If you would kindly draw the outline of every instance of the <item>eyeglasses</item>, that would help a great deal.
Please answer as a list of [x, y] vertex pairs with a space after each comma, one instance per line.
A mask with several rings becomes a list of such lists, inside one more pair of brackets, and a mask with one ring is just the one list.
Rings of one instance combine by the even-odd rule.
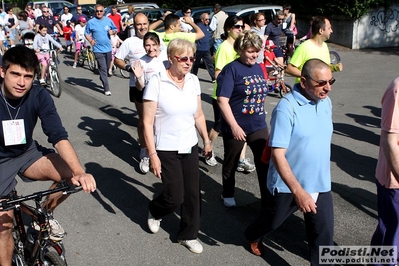
[[208, 21], [211, 19], [207, 18], [203, 20]]
[[237, 29], [241, 29], [239, 28], [244, 29], [246, 28], [244, 27], [246, 26], [237, 24], [233, 26], [233, 28]]
[[177, 60], [179, 62], [184, 62], [184, 63], [188, 61], [188, 59], [191, 63], [195, 61], [195, 57], [189, 57], [185, 56], [185, 57], [174, 56]]
[[265, 21], [267, 19], [257, 19], [257, 21]]
[[283, 18], [277, 18], [278, 21], [283, 21], [285, 19]]
[[328, 80], [323, 80], [317, 81], [310, 77], [311, 76], [305, 75], [305, 77], [306, 77], [317, 83], [317, 86], [315, 87], [322, 87], [326, 85], [327, 85], [328, 82], [329, 85], [333, 85], [335, 83], [336, 79], [334, 77], [331, 79], [327, 81]]
[[95, 10], [96, 13], [103, 13], [105, 11], [103, 10]]
[[49, 11], [42, 11], [42, 13], [49, 13]]

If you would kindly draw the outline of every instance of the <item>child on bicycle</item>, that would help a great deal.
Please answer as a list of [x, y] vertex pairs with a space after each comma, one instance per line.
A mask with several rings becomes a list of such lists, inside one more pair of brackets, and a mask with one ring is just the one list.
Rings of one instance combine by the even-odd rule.
[[48, 69], [48, 65], [50, 57], [49, 50], [50, 52], [50, 42], [61, 51], [63, 51], [62, 45], [56, 41], [48, 34], [47, 33], [47, 26], [43, 25], [39, 25], [39, 30], [34, 39], [33, 44], [34, 51], [35, 51], [41, 65], [40, 81], [39, 79], [39, 81], [41, 85], [46, 85], [45, 75]]
[[86, 26], [86, 18], [83, 16], [81, 16], [78, 20], [78, 22], [76, 26], [75, 27], [74, 36], [75, 34], [75, 55], [74, 59], [73, 68], [76, 68], [78, 59], [78, 56], [82, 46], [85, 47], [86, 47], [85, 38], [84, 34]]
[[276, 61], [276, 56], [273, 51], [273, 50], [276, 46], [273, 42], [272, 40], [266, 40], [264, 54], [264, 64], [269, 77], [271, 77], [275, 75], [277, 75], [278, 71], [276, 69], [280, 67], [280, 68], [284, 69], [284, 65], [280, 65], [278, 61], [277, 59]]
[[124, 41], [120, 39], [116, 32], [114, 32], [110, 37], [112, 48], [112, 56], [110, 64], [110, 67], [108, 72], [109, 76], [112, 76], [112, 71], [114, 63], [115, 55], [116, 54], [119, 47], [123, 42]]
[[67, 24], [63, 27], [64, 39], [66, 43], [66, 50], [67, 52], [71, 52], [72, 50], [72, 44], [71, 36], [73, 31], [73, 27], [70, 20], [69, 20], [65, 23]]

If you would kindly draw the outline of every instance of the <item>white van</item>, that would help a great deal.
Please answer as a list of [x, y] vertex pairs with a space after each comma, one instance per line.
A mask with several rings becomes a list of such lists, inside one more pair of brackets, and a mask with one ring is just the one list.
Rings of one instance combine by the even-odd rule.
[[266, 23], [268, 23], [272, 21], [278, 10], [283, 10], [282, 6], [278, 5], [269, 5], [249, 4], [244, 4], [240, 5], [236, 5], [224, 7], [221, 9], [224, 11], [230, 16], [231, 15], [235, 15], [239, 16], [243, 19], [245, 23], [250, 24], [249, 19], [250, 15], [260, 12], [264, 14], [266, 19]]

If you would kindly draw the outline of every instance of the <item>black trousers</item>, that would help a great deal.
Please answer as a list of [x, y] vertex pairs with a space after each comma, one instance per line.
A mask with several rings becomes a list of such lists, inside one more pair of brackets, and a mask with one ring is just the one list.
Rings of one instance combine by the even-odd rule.
[[[223, 181], [222, 179], [223, 187], [222, 196], [226, 198], [234, 197], [235, 187], [235, 174], [241, 152], [245, 142], [234, 139], [232, 135], [223, 132], [224, 157], [224, 161], [222, 169], [222, 173]], [[252, 150], [261, 194], [262, 206], [265, 204], [266, 196], [265, 191], [267, 190], [266, 186], [266, 182], [268, 166], [261, 161], [262, 153], [267, 141], [268, 133], [267, 127], [246, 136], [246, 140], [247, 144]]]
[[155, 219], [159, 219], [167, 215], [176, 211], [180, 206], [181, 216], [180, 229], [177, 240], [189, 240], [196, 239], [200, 226], [201, 198], [200, 191], [199, 168], [198, 145], [194, 145], [190, 154], [180, 154], [176, 151], [156, 151], [161, 162], [161, 173], [163, 189], [160, 195], [150, 202], [149, 206], [149, 210]]
[[[310, 255], [311, 265], [319, 265], [319, 246], [324, 245], [333, 245], [334, 222], [333, 205], [331, 192], [324, 193], [320, 193], [316, 202], [317, 208], [317, 213], [305, 213], [304, 216], [308, 243], [310, 251]], [[258, 217], [249, 225], [245, 231], [245, 236], [248, 241], [253, 242], [257, 242], [270, 232], [276, 229], [292, 214], [298, 209], [292, 193], [275, 193], [274, 197], [267, 189], [267, 203]]]

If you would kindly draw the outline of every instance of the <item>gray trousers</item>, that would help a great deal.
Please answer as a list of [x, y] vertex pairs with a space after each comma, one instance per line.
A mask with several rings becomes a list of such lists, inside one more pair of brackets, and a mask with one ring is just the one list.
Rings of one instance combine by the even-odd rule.
[[103, 53], [95, 52], [94, 54], [97, 62], [99, 74], [100, 74], [100, 79], [104, 88], [105, 93], [106, 92], [110, 90], [109, 88], [108, 77], [108, 70], [110, 66], [111, 59], [112, 55], [110, 50], [109, 52], [105, 53]]

